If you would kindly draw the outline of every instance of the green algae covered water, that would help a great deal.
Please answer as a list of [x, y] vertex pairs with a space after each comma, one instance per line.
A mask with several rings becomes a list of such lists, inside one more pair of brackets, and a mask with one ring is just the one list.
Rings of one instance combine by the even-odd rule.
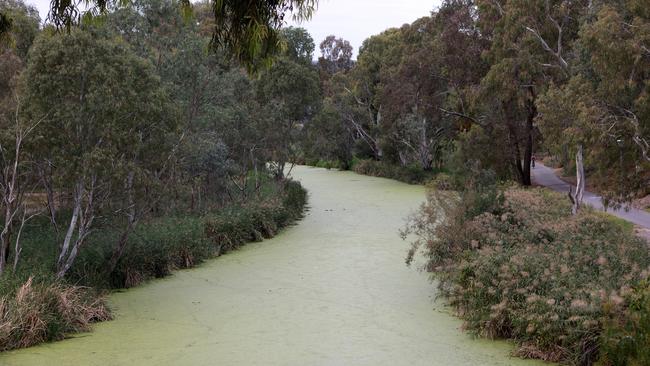
[[110, 301], [117, 320], [96, 325], [94, 331], [60, 342], [0, 354], [0, 366], [67, 365], [310, 365], [535, 365], [540, 363], [509, 357], [512, 346], [504, 342], [477, 340], [460, 330], [461, 322], [450, 314], [441, 302], [434, 301], [435, 289], [425, 274], [403, 265], [408, 245], [398, 238], [398, 229], [404, 224], [404, 218], [424, 200], [424, 188], [378, 178], [360, 176], [353, 173], [298, 167], [293, 174], [310, 192], [309, 211], [299, 224], [284, 231], [274, 239], [250, 245], [191, 270], [177, 272], [171, 277], [112, 295]]

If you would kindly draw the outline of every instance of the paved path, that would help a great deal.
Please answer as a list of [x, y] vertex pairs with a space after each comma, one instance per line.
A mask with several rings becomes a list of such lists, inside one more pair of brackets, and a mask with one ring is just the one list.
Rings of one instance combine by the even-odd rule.
[[461, 323], [444, 304], [434, 301], [436, 286], [429, 281], [428, 275], [403, 263], [409, 245], [398, 238], [398, 231], [408, 214], [425, 200], [424, 188], [384, 179], [314, 168], [296, 167], [294, 174], [310, 192], [310, 210], [302, 221], [271, 240], [252, 244], [191, 270], [179, 271], [168, 278], [151, 282], [143, 286], [112, 295], [110, 300], [117, 317], [114, 321], [99, 324], [92, 333], [82, 334], [72, 339], [13, 352], [0, 353], [0, 366], [66, 365], [209, 366], [219, 365], [310, 366], [437, 366], [529, 366], [543, 363], [511, 357], [512, 344], [475, 338], [461, 329]]
[[[568, 192], [571, 186], [566, 182], [557, 177], [554, 170], [538, 162], [535, 169], [532, 170], [533, 180], [536, 184], [547, 187], [559, 192]], [[650, 213], [633, 208], [616, 210], [608, 209], [607, 212], [635, 224], [646, 230], [650, 230]], [[584, 197], [584, 201], [590, 205], [600, 210], [604, 210], [604, 208], [601, 197], [593, 193], [586, 191]]]

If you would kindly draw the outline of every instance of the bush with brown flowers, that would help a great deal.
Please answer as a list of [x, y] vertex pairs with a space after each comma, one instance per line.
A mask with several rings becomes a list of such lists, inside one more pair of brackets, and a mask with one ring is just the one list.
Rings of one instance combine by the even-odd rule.
[[636, 237], [630, 229], [604, 214], [585, 207], [577, 216], [572, 216], [568, 200], [564, 196], [543, 189], [483, 188], [458, 193], [430, 190], [427, 202], [411, 220], [403, 234], [414, 234], [414, 245], [409, 255], [409, 261], [419, 248], [424, 248], [428, 258], [427, 269], [433, 273], [441, 292], [464, 320], [467, 329], [481, 336], [511, 339], [518, 343], [518, 356], [579, 365], [589, 365], [598, 360], [605, 310], [624, 314], [630, 305], [627, 300], [633, 286], [650, 275], [650, 258], [647, 243]]

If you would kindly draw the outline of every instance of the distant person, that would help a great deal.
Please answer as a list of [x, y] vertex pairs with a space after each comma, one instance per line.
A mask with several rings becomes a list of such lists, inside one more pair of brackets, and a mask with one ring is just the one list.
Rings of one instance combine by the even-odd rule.
[[535, 166], [536, 159], [535, 155], [532, 155], [531, 160], [531, 165], [534, 170]]

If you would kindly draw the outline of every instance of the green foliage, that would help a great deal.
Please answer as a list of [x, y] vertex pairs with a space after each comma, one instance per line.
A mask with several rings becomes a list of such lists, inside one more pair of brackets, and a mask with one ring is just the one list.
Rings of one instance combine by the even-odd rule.
[[349, 168], [351, 163], [354, 144], [350, 128], [342, 119], [341, 115], [331, 101], [326, 100], [319, 112], [312, 120], [305, 124], [301, 137], [302, 149], [306, 159], [318, 161], [336, 161], [340, 167], [344, 169]]
[[317, 72], [309, 66], [297, 63], [285, 58], [281, 58], [275, 62], [273, 66], [262, 75], [256, 85], [257, 100], [262, 107], [261, 127], [267, 142], [266, 150], [267, 154], [267, 160], [275, 163], [274, 174], [278, 177], [283, 177], [285, 164], [297, 157], [297, 141], [300, 131], [300, 127], [309, 121], [317, 111], [320, 105], [320, 91]]
[[353, 66], [352, 56], [353, 48], [347, 40], [330, 35], [323, 40], [319, 46], [322, 55], [318, 60], [319, 69], [328, 76], [332, 75], [339, 72], [348, 72]]
[[288, 58], [295, 62], [309, 66], [312, 62], [314, 49], [315, 49], [315, 45], [311, 36], [306, 29], [298, 27], [288, 27], [282, 29], [281, 32], [282, 41], [285, 42], [285, 48], [284, 55]]
[[458, 311], [469, 330], [486, 337], [513, 339], [519, 344], [517, 355], [580, 365], [592, 364], [597, 358], [603, 318], [608, 308], [615, 313], [626, 312], [634, 303], [625, 300], [634, 285], [649, 275], [650, 257], [645, 242], [634, 236], [632, 231], [611, 220], [608, 216], [586, 209], [577, 216], [571, 216], [567, 200], [559, 194], [537, 189], [526, 190], [511, 188], [497, 194], [491, 189], [473, 190], [458, 195], [430, 190], [428, 201], [413, 218], [405, 233], [414, 233], [417, 237], [411, 255], [421, 246], [425, 248], [429, 260], [426, 266], [434, 275], [443, 294]]
[[33, 6], [25, 4], [22, 0], [2, 0], [0, 3], [0, 53], [7, 47], [15, 50], [15, 53], [23, 60], [27, 59], [28, 52], [34, 40], [39, 32], [39, 28], [41, 20], [37, 9]]
[[359, 160], [354, 163], [352, 168], [356, 173], [371, 176], [387, 178], [396, 180], [411, 184], [425, 184], [435, 177], [437, 173], [436, 171], [430, 171], [422, 169], [420, 166], [414, 164], [405, 167], [380, 161], [368, 160]]
[[[244, 2], [237, 0], [217, 0], [210, 4], [211, 18], [209, 23], [213, 49], [223, 48], [237, 60], [251, 71], [258, 71], [264, 66], [268, 66], [280, 49], [280, 29], [285, 22], [285, 16], [292, 11], [294, 19], [303, 20], [310, 18], [317, 5], [317, 0], [257, 0]], [[93, 24], [98, 16], [104, 15], [110, 10], [127, 8], [137, 2], [132, 0], [96, 0], [87, 2], [89, 6], [83, 9], [79, 3], [63, 0], [53, 0], [50, 13], [51, 21], [56, 27], [69, 29], [73, 26], [81, 24]], [[179, 16], [186, 20], [190, 18], [192, 5], [189, 0], [180, 0], [176, 3]], [[0, 28], [0, 37], [5, 35]]]
[[226, 209], [218, 215], [207, 220], [204, 232], [216, 249], [217, 253], [224, 253], [236, 249], [247, 242], [258, 241], [275, 236], [278, 230], [286, 226], [295, 220], [301, 217], [307, 199], [306, 192], [297, 182], [287, 181], [282, 198], [269, 201], [256, 202], [245, 206]]
[[115, 178], [119, 170], [134, 156], [141, 160], [165, 158], [165, 147], [169, 149], [166, 139], [175, 129], [174, 109], [151, 64], [135, 55], [126, 43], [115, 38], [90, 31], [75, 30], [70, 33], [45, 36], [38, 39], [32, 50], [30, 61], [24, 74], [26, 114], [35, 120], [44, 119], [37, 132], [39, 134], [36, 146], [43, 147], [38, 153], [43, 159], [51, 159], [57, 168], [55, 172], [66, 181], [74, 185], [79, 177], [93, 175]]
[[627, 293], [625, 300], [627, 304], [626, 308], [622, 310], [611, 304], [605, 304], [605, 314], [604, 329], [601, 338], [601, 355], [598, 364], [603, 366], [618, 365], [622, 366], [645, 365], [650, 364], [650, 285], [648, 280], [640, 283]]

